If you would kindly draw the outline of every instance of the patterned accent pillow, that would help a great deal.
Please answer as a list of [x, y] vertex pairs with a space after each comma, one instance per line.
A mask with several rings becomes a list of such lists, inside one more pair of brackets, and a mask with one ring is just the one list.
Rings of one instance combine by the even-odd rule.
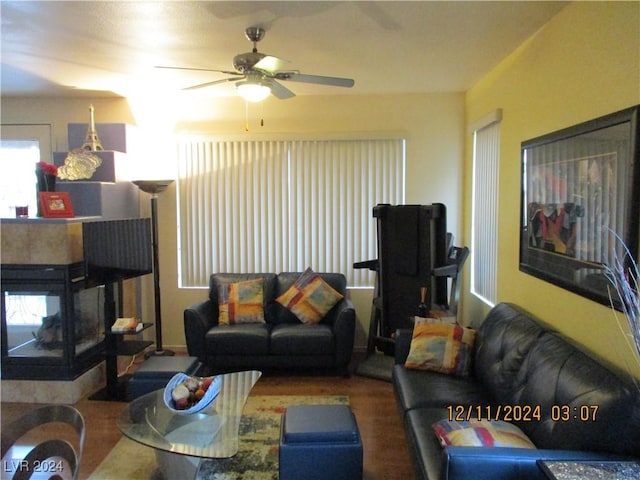
[[460, 376], [468, 376], [470, 372], [476, 330], [458, 325], [420, 323], [414, 326], [410, 351], [405, 363], [406, 368], [435, 371]]
[[219, 316], [218, 323], [222, 325], [250, 323], [265, 323], [263, 304], [263, 290], [264, 278], [259, 278], [240, 282], [219, 285], [218, 290]]
[[308, 268], [294, 283], [290, 288], [275, 300], [289, 310], [303, 323], [308, 324], [312, 324], [319, 323], [337, 302], [341, 300], [344, 296], [335, 290], [310, 268]]
[[526, 448], [535, 449], [536, 447], [526, 435], [516, 426], [508, 422], [492, 420], [453, 421], [447, 419], [437, 422], [431, 426], [443, 447], [454, 446], [505, 447]]

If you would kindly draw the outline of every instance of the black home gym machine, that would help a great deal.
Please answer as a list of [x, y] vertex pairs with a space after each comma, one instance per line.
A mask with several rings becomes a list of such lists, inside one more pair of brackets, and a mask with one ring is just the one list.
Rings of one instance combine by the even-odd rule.
[[[448, 311], [449, 315], [455, 315], [460, 284], [456, 279], [468, 255], [468, 248], [453, 247], [451, 234], [447, 233], [445, 204], [419, 205], [397, 205], [379, 204], [373, 208], [373, 217], [377, 219], [377, 237], [378, 259], [354, 263], [354, 268], [366, 268], [376, 273], [367, 346], [366, 358], [358, 366], [356, 374], [389, 380], [393, 363], [395, 331], [399, 328], [412, 328], [414, 316], [418, 315], [418, 307], [421, 302], [421, 290], [426, 292], [424, 309], [428, 312], [435, 309]], [[447, 296], [450, 284], [451, 296]]]

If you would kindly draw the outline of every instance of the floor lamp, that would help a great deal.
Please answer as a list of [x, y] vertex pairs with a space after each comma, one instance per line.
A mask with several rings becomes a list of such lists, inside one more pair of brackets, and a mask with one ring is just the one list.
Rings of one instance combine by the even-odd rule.
[[159, 272], [158, 241], [157, 206], [157, 200], [158, 194], [163, 192], [174, 180], [139, 180], [133, 182], [141, 191], [151, 194], [152, 239], [153, 261], [154, 289], [155, 313], [155, 317], [156, 347], [154, 351], [147, 352], [146, 357], [153, 356], [171, 356], [175, 354], [172, 350], [163, 350], [162, 339], [162, 329], [161, 314], [160, 295]]

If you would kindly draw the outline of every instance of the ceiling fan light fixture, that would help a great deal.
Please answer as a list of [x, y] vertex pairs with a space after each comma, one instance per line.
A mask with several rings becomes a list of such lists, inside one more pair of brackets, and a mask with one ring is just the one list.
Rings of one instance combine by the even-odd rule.
[[239, 95], [249, 102], [259, 102], [265, 99], [270, 95], [271, 91], [270, 87], [261, 83], [249, 82], [243, 82], [236, 85], [237, 90]]

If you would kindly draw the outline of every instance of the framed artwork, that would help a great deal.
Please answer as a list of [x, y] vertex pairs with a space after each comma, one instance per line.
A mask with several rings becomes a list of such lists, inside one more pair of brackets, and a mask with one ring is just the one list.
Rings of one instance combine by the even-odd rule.
[[44, 218], [73, 218], [74, 216], [72, 205], [68, 192], [39, 192], [39, 198], [42, 214]]
[[[607, 265], [613, 265], [616, 258], [629, 263], [628, 251], [637, 260], [640, 223], [640, 128], [638, 123], [639, 105], [521, 143], [522, 186], [520, 242], [520, 270], [603, 304], [610, 305], [609, 284], [602, 268]], [[614, 305], [619, 308], [619, 302], [613, 297]]]

